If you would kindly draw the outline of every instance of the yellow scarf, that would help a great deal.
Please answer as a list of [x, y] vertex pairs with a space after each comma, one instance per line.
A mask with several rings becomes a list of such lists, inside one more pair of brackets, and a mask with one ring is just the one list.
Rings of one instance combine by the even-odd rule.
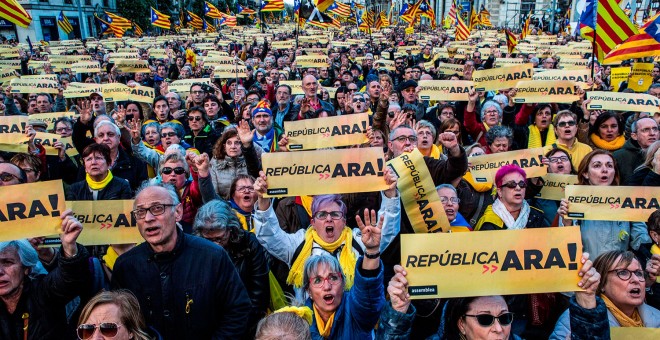
[[614, 151], [622, 148], [625, 142], [625, 137], [622, 135], [610, 142], [608, 142], [602, 139], [595, 133], [589, 136], [591, 140], [597, 148], [609, 151]]
[[[535, 125], [531, 125], [527, 128], [529, 128], [528, 148], [538, 148], [544, 146], [541, 136], [540, 130]], [[553, 124], [549, 124], [548, 131], [545, 145], [551, 145], [556, 142], [556, 136], [554, 130]]]
[[[311, 325], [312, 323], [312, 314], [313, 316], [312, 310], [308, 307], [304, 306], [302, 307], [290, 306], [286, 306], [275, 311], [274, 313], [287, 312], [293, 313], [304, 319], [306, 321]], [[334, 318], [334, 313], [333, 316]]]
[[304, 263], [311, 255], [314, 242], [318, 244], [325, 250], [332, 253], [343, 244], [345, 245], [341, 252], [339, 259], [340, 266], [346, 279], [345, 289], [348, 290], [352, 287], [354, 276], [355, 267], [357, 259], [352, 249], [352, 230], [345, 226], [339, 238], [334, 243], [328, 243], [322, 240], [313, 227], [309, 227], [306, 231], [304, 245], [299, 255], [295, 260], [292, 265], [287, 279], [287, 283], [299, 288], [303, 286], [303, 277]]
[[490, 129], [490, 128], [484, 121], [483, 124], [485, 128], [485, 129], [487, 133]]
[[101, 190], [106, 187], [113, 177], [111, 171], [108, 171], [108, 176], [107, 174], [106, 178], [99, 182], [93, 180], [89, 175], [90, 174], [86, 174], [86, 181], [88, 185], [91, 189], [96, 191]]
[[493, 186], [493, 183], [487, 182], [476, 182], [473, 177], [470, 171], [467, 171], [463, 177], [463, 179], [467, 181], [472, 187], [475, 191], [480, 192], [485, 192], [491, 190]]
[[333, 312], [327, 322], [327, 323], [323, 322], [323, 321], [315, 305], [313, 305], [314, 311], [314, 315], [320, 335], [324, 338], [328, 338], [330, 336], [334, 320], [335, 313]]
[[621, 311], [603, 294], [599, 295], [604, 301], [607, 308], [613, 315], [620, 325], [622, 327], [645, 327], [637, 308], [634, 311], [632, 317], [628, 317], [626, 314]]
[[659, 245], [654, 245], [656, 244], [652, 245], [651, 249], [650, 250], [651, 254], [660, 254], [660, 247], [657, 246]]
[[312, 207], [313, 196], [305, 195], [300, 197], [302, 205], [305, 209], [308, 215], [308, 216], [312, 216], [311, 205]]
[[430, 157], [439, 160], [441, 156], [442, 152], [442, 146], [432, 145], [431, 150]]
[[107, 267], [112, 271], [115, 263], [119, 255], [117, 253], [112, 246], [109, 246], [106, 253], [102, 258]]

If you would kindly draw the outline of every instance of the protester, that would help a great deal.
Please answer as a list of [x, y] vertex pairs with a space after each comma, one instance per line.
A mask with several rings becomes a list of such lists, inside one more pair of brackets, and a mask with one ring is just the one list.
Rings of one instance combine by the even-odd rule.
[[636, 168], [626, 184], [636, 186], [660, 186], [660, 141], [656, 141], [647, 148], [644, 162]]
[[66, 195], [67, 200], [77, 201], [86, 200], [96, 200], [130, 199], [132, 196], [132, 191], [129, 184], [125, 179], [114, 177], [109, 167], [111, 162], [110, 149], [106, 144], [92, 144], [87, 146], [81, 155], [83, 160], [86, 176], [85, 180], [75, 183], [67, 188]]
[[128, 291], [120, 290], [115, 291], [105, 291], [100, 293], [95, 296], [86, 304], [81, 313], [77, 329], [77, 335], [79, 339], [84, 340], [95, 339], [100, 337], [121, 340], [125, 339], [146, 340], [151, 340], [152, 336], [147, 331], [144, 319], [141, 313], [139, 304], [135, 296]]

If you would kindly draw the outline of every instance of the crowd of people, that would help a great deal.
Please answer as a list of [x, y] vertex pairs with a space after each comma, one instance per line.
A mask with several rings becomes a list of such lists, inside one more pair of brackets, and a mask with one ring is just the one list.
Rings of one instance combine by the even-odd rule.
[[[470, 172], [468, 157], [542, 147], [548, 174], [576, 174], [579, 186], [660, 186], [660, 108], [652, 112], [591, 111], [583, 89], [574, 103], [519, 104], [515, 87], [483, 92], [470, 89], [466, 101], [422, 100], [419, 80], [472, 80], [473, 71], [493, 68], [498, 58], [517, 57], [540, 71], [557, 68], [560, 63], [552, 51], [575, 38], [559, 36], [548, 52], [506, 54], [475, 36], [469, 43], [492, 49], [487, 59], [477, 50], [435, 58], [438, 48], [452, 48], [453, 38], [443, 31], [427, 30], [416, 40], [394, 26], [378, 39], [361, 38], [364, 44], [302, 43], [285, 48], [272, 48], [272, 41], [295, 41], [294, 32], [276, 31], [263, 40], [244, 35], [214, 34], [214, 49], [246, 67], [246, 76], [221, 80], [202, 62], [210, 50], [197, 47], [203, 37], [177, 35], [152, 45], [165, 50], [165, 58], [150, 57], [148, 49], [139, 48], [136, 57], [149, 62], [151, 73], [121, 73], [110, 60], [111, 53], [151, 37], [102, 44], [104, 40], [89, 39], [66, 55], [89, 55], [100, 64], [102, 72], [78, 73], [66, 68], [53, 72], [50, 46], [19, 50], [20, 75], [53, 74], [58, 78], [59, 93], [15, 93], [7, 80], [0, 90], [0, 112], [7, 117], [70, 111], [76, 116], [59, 118], [51, 125], [31, 118], [25, 130], [28, 153], [0, 152], [0, 185], [6, 186], [62, 179], [67, 201], [135, 200], [132, 213], [144, 243], [86, 246], [76, 242], [84, 227], [71, 210], [61, 213], [61, 248], [43, 247], [44, 237], [0, 242], [0, 339], [9, 339], [505, 339], [610, 339], [610, 327], [660, 327], [660, 208], [645, 221], [572, 220], [568, 217], [569, 201], [537, 198], [544, 181], [515, 165], [501, 166], [491, 183], [476, 181]], [[421, 152], [453, 233], [579, 226], [583, 250], [576, 292], [462, 297], [449, 299], [410, 299], [406, 271], [401, 265], [401, 235], [416, 232], [403, 206], [396, 173], [388, 168], [383, 175], [386, 191], [267, 198], [268, 178], [262, 167], [263, 154], [290, 151], [285, 122], [345, 115], [369, 113], [368, 143], [346, 147], [381, 147], [388, 160], [417, 149]], [[154, 88], [153, 102], [105, 101], [101, 92], [74, 99], [64, 95], [76, 83], [101, 84], [114, 83]], [[601, 65], [586, 53], [593, 75], [588, 82], [589, 90], [612, 91], [611, 65]], [[53, 143], [58, 155], [51, 155], [34, 139], [38, 131], [71, 138], [77, 156], [70, 156], [63, 142]], [[295, 60], [309, 48], [324, 49], [329, 63], [324, 67], [300, 67]], [[646, 93], [660, 98], [660, 64], [654, 63], [653, 80]], [[173, 81], [200, 78], [185, 91], [170, 91]], [[440, 63], [459, 65], [463, 72], [451, 74], [436, 69]], [[333, 36], [337, 42], [357, 37], [347, 31]], [[295, 94], [285, 80], [299, 82], [303, 94]], [[16, 41], [4, 40], [0, 46], [19, 46]], [[44, 61], [42, 69], [30, 67], [33, 61]], [[622, 83], [618, 92], [635, 92]], [[421, 45], [420, 54], [410, 52]]]

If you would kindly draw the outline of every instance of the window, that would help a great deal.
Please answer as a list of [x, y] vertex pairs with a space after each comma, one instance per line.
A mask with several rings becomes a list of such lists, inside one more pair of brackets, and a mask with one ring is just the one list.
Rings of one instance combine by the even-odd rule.
[[91, 5], [91, 0], [85, 0], [85, 5], [87, 6], [91, 6], [92, 4]]

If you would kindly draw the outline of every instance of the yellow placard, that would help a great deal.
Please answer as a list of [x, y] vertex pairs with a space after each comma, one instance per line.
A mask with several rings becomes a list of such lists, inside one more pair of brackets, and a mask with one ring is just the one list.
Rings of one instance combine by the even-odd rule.
[[78, 115], [74, 112], [54, 112], [50, 113], [46, 113], [32, 114], [29, 117], [30, 120], [39, 120], [44, 122], [48, 125], [47, 130], [51, 130], [54, 129], [54, 122], [58, 119], [63, 117], [67, 117], [73, 119]]
[[518, 81], [527, 79], [531, 80], [533, 71], [533, 67], [531, 63], [528, 64], [509, 66], [492, 69], [474, 71], [472, 79], [475, 84], [475, 89], [478, 91], [485, 91], [496, 90], [514, 87]]
[[527, 178], [538, 177], [544, 176], [547, 172], [547, 167], [542, 163], [542, 159], [544, 152], [544, 148], [533, 148], [506, 152], [469, 157], [469, 161], [471, 165], [469, 169], [476, 182], [484, 183], [487, 182], [493, 183], [496, 173], [502, 166], [506, 165], [515, 164], [519, 166], [526, 172]]
[[58, 234], [61, 229], [61, 222], [60, 215], [66, 208], [62, 180], [56, 180], [0, 187], [0, 197], [3, 197], [0, 207], [0, 242], [5, 241]]
[[496, 58], [495, 61], [495, 65], [498, 66], [506, 66], [519, 64], [523, 64], [524, 62], [525, 61], [521, 58]]
[[438, 231], [446, 232], [450, 230], [450, 224], [436, 190], [435, 185], [423, 157], [419, 149], [415, 148], [412, 152], [403, 154], [389, 161], [388, 164], [398, 177], [397, 187], [400, 193], [403, 205], [412, 227], [416, 233], [432, 233]]
[[190, 92], [190, 87], [195, 83], [210, 84], [210, 78], [196, 78], [194, 79], [188, 79], [176, 80], [169, 84], [169, 90], [174, 92], [186, 94]]
[[30, 139], [24, 134], [28, 121], [28, 116], [0, 116], [0, 151], [15, 152], [27, 152], [28, 148], [27, 144], [24, 144]]
[[108, 61], [111, 63], [116, 63], [121, 60], [125, 60], [129, 59], [138, 60], [139, 58], [138, 54], [136, 53], [128, 53], [116, 52], [114, 53], [110, 53]]
[[82, 62], [78, 62], [71, 65], [70, 68], [72, 72], [83, 73], [87, 73], [100, 72], [101, 70], [100, 65], [98, 61], [80, 61]]
[[[295, 47], [295, 45], [296, 45], [294, 40], [287, 40], [283, 41], [276, 41], [270, 42], [271, 47], [275, 49], [287, 49]], [[336, 45], [337, 44], [333, 42], [333, 44], [335, 44]]]
[[152, 104], [155, 97], [155, 88], [146, 86], [140, 86], [138, 85], [134, 87], [129, 87], [129, 92], [128, 99], [133, 101], [145, 103]]
[[660, 328], [638, 327], [610, 327], [610, 336], [611, 340], [628, 340], [632, 339], [639, 340], [655, 340], [660, 339]]
[[15, 78], [18, 76], [15, 70], [10, 68], [3, 68], [1, 69], [0, 70], [0, 83], [2, 83], [6, 81], [10, 81], [10, 80]]
[[19, 60], [14, 59], [11, 59], [7, 60], [0, 60], [0, 68], [5, 69], [5, 68], [9, 68], [17, 70], [20, 70], [21, 68], [21, 61]]
[[654, 67], [654, 63], [641, 63], [637, 62], [633, 64], [632, 70], [630, 74], [628, 88], [629, 88], [637, 92], [646, 92], [653, 82], [652, 71]]
[[279, 81], [279, 85], [287, 85], [292, 88], [291, 89], [291, 95], [295, 95], [304, 94], [304, 93], [301, 80], [288, 80], [286, 81]]
[[308, 68], [327, 67], [328, 65], [328, 61], [327, 63], [328, 57], [326, 56], [313, 55], [303, 56], [302, 55], [296, 57], [295, 61], [297, 66], [303, 68]]
[[[83, 225], [83, 230], [77, 240], [78, 243], [86, 246], [116, 244], [129, 244], [140, 243], [144, 241], [140, 234], [135, 220], [130, 213], [133, 208], [133, 200], [104, 200], [102, 201], [67, 201], [66, 206], [73, 211], [75, 216]], [[61, 244], [59, 238], [45, 238], [44, 246], [52, 246]]]
[[44, 93], [57, 94], [58, 92], [59, 85], [57, 81], [46, 79], [41, 80], [39, 79], [28, 79], [22, 78], [20, 79], [16, 78], [11, 80], [10, 84], [12, 93]]
[[558, 201], [565, 197], [565, 186], [570, 185], [577, 184], [578, 180], [576, 175], [556, 174], [551, 173], [547, 173], [543, 178], [543, 187], [536, 197], [549, 200], [554, 200]]
[[129, 59], [119, 59], [115, 61], [115, 65], [117, 72], [128, 73], [150, 73], [151, 71], [147, 60]]
[[524, 81], [519, 81], [515, 87], [517, 90], [514, 99], [514, 103], [571, 103], [577, 100], [579, 100], [578, 87], [575, 82], [566, 80], [553, 80], [547, 81], [528, 80]]
[[579, 291], [578, 284], [582, 245], [579, 227], [564, 227], [562, 228], [539, 228], [516, 230], [421, 234], [401, 234], [401, 261], [407, 272], [406, 278], [409, 283], [408, 292], [412, 299], [445, 298], [477, 296]]
[[215, 66], [213, 75], [215, 79], [225, 79], [242, 78], [247, 77], [247, 69], [245, 65], [236, 65], [227, 64]]
[[64, 98], [80, 98], [87, 97], [94, 93], [101, 93], [101, 84], [74, 83], [70, 83], [64, 91]]
[[356, 148], [333, 150], [321, 150], [294, 152], [288, 152], [266, 153], [262, 155], [263, 169], [268, 178], [268, 186], [267, 197], [273, 197], [347, 193], [385, 190], [388, 188], [383, 177], [384, 165], [384, 159], [383, 149], [378, 147]]
[[660, 200], [660, 187], [640, 186], [635, 187], [621, 186], [570, 185], [566, 187], [565, 197], [569, 202], [569, 207], [567, 215], [570, 218], [589, 220], [612, 220], [638, 222], [646, 222], [651, 213], [660, 208], [658, 200]]
[[618, 92], [622, 81], [628, 81], [629, 75], [630, 77], [631, 67], [615, 67], [611, 68], [611, 72], [610, 77], [611, 86], [613, 87], [612, 92]]
[[468, 92], [475, 87], [473, 81], [457, 80], [459, 81], [442, 80], [420, 80], [418, 84], [421, 88], [419, 95], [422, 100], [462, 101], [466, 101], [469, 99]]
[[463, 75], [464, 65], [446, 63], [440, 62], [437, 67], [435, 67], [436, 72], [441, 74], [450, 75], [457, 74], [461, 77]]
[[549, 70], [537, 73], [534, 73], [532, 79], [540, 81], [554, 81], [561, 80], [579, 82], [587, 82], [590, 75], [590, 70], [586, 69], [581, 70]]
[[585, 59], [569, 58], [564, 58], [560, 60], [559, 65], [561, 67], [564, 69], [579, 69], [586, 68], [589, 64], [589, 60]]
[[587, 105], [589, 110], [603, 109], [610, 110], [641, 112], [649, 112], [651, 113], [660, 112], [660, 100], [656, 97], [648, 94], [636, 93], [628, 93], [597, 91], [587, 92], [587, 99], [591, 99], [591, 102]]
[[284, 121], [284, 128], [286, 135], [289, 139], [288, 150], [308, 150], [362, 144], [368, 141], [366, 134], [369, 123], [369, 116], [366, 112], [361, 114], [354, 114], [312, 119], [307, 119], [295, 121]]
[[129, 99], [130, 89], [129, 87], [121, 83], [110, 83], [101, 85], [101, 94], [105, 102], [124, 101]]
[[35, 144], [43, 145], [47, 155], [58, 155], [58, 150], [52, 146], [56, 142], [62, 142], [65, 147], [65, 152], [71, 157], [79, 154], [73, 144], [71, 137], [61, 137], [60, 135], [56, 134], [40, 132], [36, 132], [34, 140]]

